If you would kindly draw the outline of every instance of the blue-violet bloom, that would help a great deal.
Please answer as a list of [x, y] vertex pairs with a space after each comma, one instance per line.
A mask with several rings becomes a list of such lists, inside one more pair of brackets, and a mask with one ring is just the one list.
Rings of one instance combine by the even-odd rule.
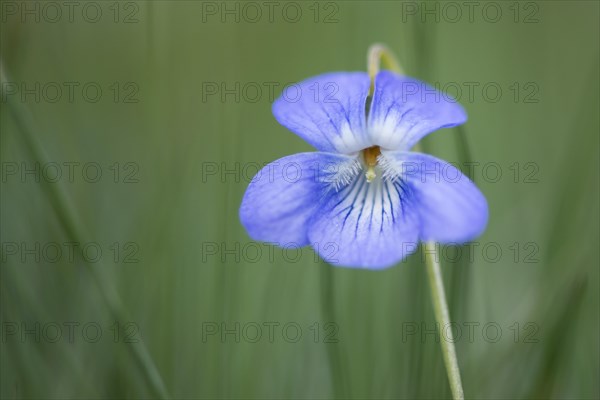
[[365, 72], [336, 72], [310, 78], [292, 87], [274, 102], [272, 109], [276, 120], [315, 147], [318, 151], [287, 156], [265, 166], [254, 178], [247, 189], [240, 208], [240, 219], [252, 239], [286, 246], [301, 246], [312, 245], [322, 258], [335, 265], [379, 269], [391, 266], [416, 250], [420, 241], [433, 241], [445, 244], [459, 244], [472, 240], [482, 233], [487, 223], [488, 209], [485, 198], [475, 185], [453, 165], [429, 155], [410, 151], [419, 140], [433, 131], [462, 124], [467, 118], [465, 111], [454, 99], [418, 80], [388, 71], [380, 71], [375, 78], [373, 95], [369, 97], [370, 77]]

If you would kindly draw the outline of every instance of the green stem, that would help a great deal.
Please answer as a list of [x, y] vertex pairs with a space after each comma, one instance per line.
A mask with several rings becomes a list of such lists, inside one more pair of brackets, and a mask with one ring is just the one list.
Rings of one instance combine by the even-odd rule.
[[391, 51], [383, 44], [376, 43], [370, 46], [367, 57], [367, 65], [368, 71], [371, 81], [369, 95], [373, 95], [374, 87], [374, 79], [380, 69], [380, 63], [387, 67], [387, 69], [394, 71], [402, 75], [404, 74], [403, 70], [398, 61]]
[[[423, 251], [425, 255], [428, 279], [430, 284], [435, 317], [441, 330], [450, 325], [450, 319], [437, 250], [434, 242], [428, 242], [423, 245]], [[450, 330], [448, 338], [445, 336], [441, 341], [441, 346], [443, 357], [449, 380], [452, 393], [453, 399], [458, 400], [463, 400], [464, 396], [452, 331]], [[374, 90], [374, 79], [380, 68], [380, 64], [384, 64], [389, 69], [400, 74], [404, 73], [398, 61], [388, 48], [381, 44], [375, 44], [369, 47], [367, 65], [368, 63], [368, 72], [371, 79], [371, 83], [369, 95], [372, 95]], [[420, 146], [416, 145], [413, 150], [420, 151]]]
[[426, 263], [427, 273], [430, 285], [435, 317], [440, 330], [444, 330], [445, 334], [441, 341], [441, 346], [444, 360], [453, 397], [454, 400], [464, 399], [464, 395], [461, 380], [455, 348], [452, 330], [446, 330], [450, 323], [450, 318], [449, 313], [437, 251], [435, 243], [431, 242], [426, 242], [423, 247]]

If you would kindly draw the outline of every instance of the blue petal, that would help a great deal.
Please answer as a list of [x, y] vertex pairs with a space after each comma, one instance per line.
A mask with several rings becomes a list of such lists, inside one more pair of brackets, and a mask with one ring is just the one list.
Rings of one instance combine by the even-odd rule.
[[370, 83], [368, 75], [362, 72], [337, 72], [317, 76], [288, 87], [274, 103], [272, 109], [275, 117], [279, 123], [291, 130], [317, 149], [321, 151], [349, 154], [370, 146], [366, 133], [365, 105]]
[[386, 181], [379, 178], [368, 184], [363, 174], [359, 174], [353, 182], [342, 190], [326, 197], [310, 222], [308, 234], [311, 243], [320, 256], [330, 263], [343, 266], [379, 269], [391, 266], [416, 250], [418, 239], [418, 215], [413, 212], [406, 187], [399, 182]]
[[401, 165], [401, 179], [408, 184], [413, 195], [413, 204], [420, 217], [420, 240], [425, 241], [434, 241], [442, 243], [462, 243], [475, 239], [484, 231], [488, 220], [488, 207], [486, 199], [473, 182], [452, 165], [444, 161], [429, 155], [410, 152], [384, 152], [383, 156], [388, 161], [392, 158], [396, 160], [396, 166]]
[[243, 198], [239, 213], [241, 222], [251, 237], [255, 240], [281, 244], [292, 244], [303, 246], [309, 243], [307, 235], [307, 220], [313, 215], [316, 205], [330, 185], [322, 181], [327, 171], [345, 162], [352, 161], [350, 157], [334, 154], [313, 152], [293, 155], [282, 158], [269, 164], [259, 171], [250, 184]]
[[382, 71], [376, 76], [374, 93], [368, 121], [370, 138], [373, 143], [389, 150], [410, 150], [421, 138], [438, 129], [455, 126], [464, 123], [467, 119], [466, 113], [459, 103], [448, 95], [438, 91], [421, 81], [387, 71]]

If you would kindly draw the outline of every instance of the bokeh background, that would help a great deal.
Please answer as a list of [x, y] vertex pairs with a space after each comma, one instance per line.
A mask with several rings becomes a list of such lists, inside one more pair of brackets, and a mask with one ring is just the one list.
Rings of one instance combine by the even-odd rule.
[[460, 100], [471, 117], [463, 128], [439, 131], [424, 139], [425, 150], [461, 166], [475, 180], [490, 202], [490, 223], [484, 235], [471, 246], [443, 248], [442, 264], [466, 397], [480, 399], [597, 399], [599, 395], [599, 3], [595, 1], [475, 2], [472, 9], [460, 2], [346, 1], [250, 3], [186, 1], [84, 2], [79, 3], [2, 1], [1, 56], [3, 66], [1, 116], [1, 379], [1, 398], [450, 398], [440, 347], [444, 329], [436, 330], [424, 267], [419, 253], [387, 271], [373, 272], [332, 267], [318, 260], [310, 248], [283, 250], [251, 241], [238, 221], [238, 206], [257, 165], [312, 148], [276, 122], [270, 112], [271, 99], [288, 83], [328, 71], [365, 70], [367, 47], [383, 41], [396, 53], [409, 74], [437, 85]]

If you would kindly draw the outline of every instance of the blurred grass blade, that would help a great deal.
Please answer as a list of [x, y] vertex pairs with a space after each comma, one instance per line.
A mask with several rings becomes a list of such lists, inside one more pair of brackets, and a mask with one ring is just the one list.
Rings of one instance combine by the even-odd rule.
[[[328, 361], [331, 374], [333, 390], [333, 398], [338, 399], [343, 399], [347, 398], [349, 392], [346, 387], [345, 376], [343, 366], [342, 353], [339, 347], [341, 343], [326, 343]], [[322, 261], [318, 267], [320, 274], [320, 286], [321, 292], [320, 301], [322, 310], [323, 322], [324, 324], [335, 321], [334, 317], [335, 313], [333, 271], [333, 267]]]
[[[43, 186], [63, 228], [68, 238], [72, 242], [89, 243], [88, 236], [80, 223], [73, 204], [60, 184], [48, 184], [44, 181]], [[33, 159], [44, 165], [48, 163], [49, 159], [35, 134], [36, 130], [32, 116], [27, 107], [10, 97], [7, 106], [15, 121], [27, 148], [30, 152]], [[128, 346], [135, 360], [144, 373], [156, 396], [167, 399], [169, 396], [163, 381], [142, 339], [136, 345]], [[97, 261], [96, 264], [88, 268], [104, 299], [113, 317], [118, 321], [127, 320], [120, 297], [112, 281], [99, 271], [105, 270]], [[4, 90], [4, 82], [10, 82], [4, 64], [0, 59], [0, 81]]]

